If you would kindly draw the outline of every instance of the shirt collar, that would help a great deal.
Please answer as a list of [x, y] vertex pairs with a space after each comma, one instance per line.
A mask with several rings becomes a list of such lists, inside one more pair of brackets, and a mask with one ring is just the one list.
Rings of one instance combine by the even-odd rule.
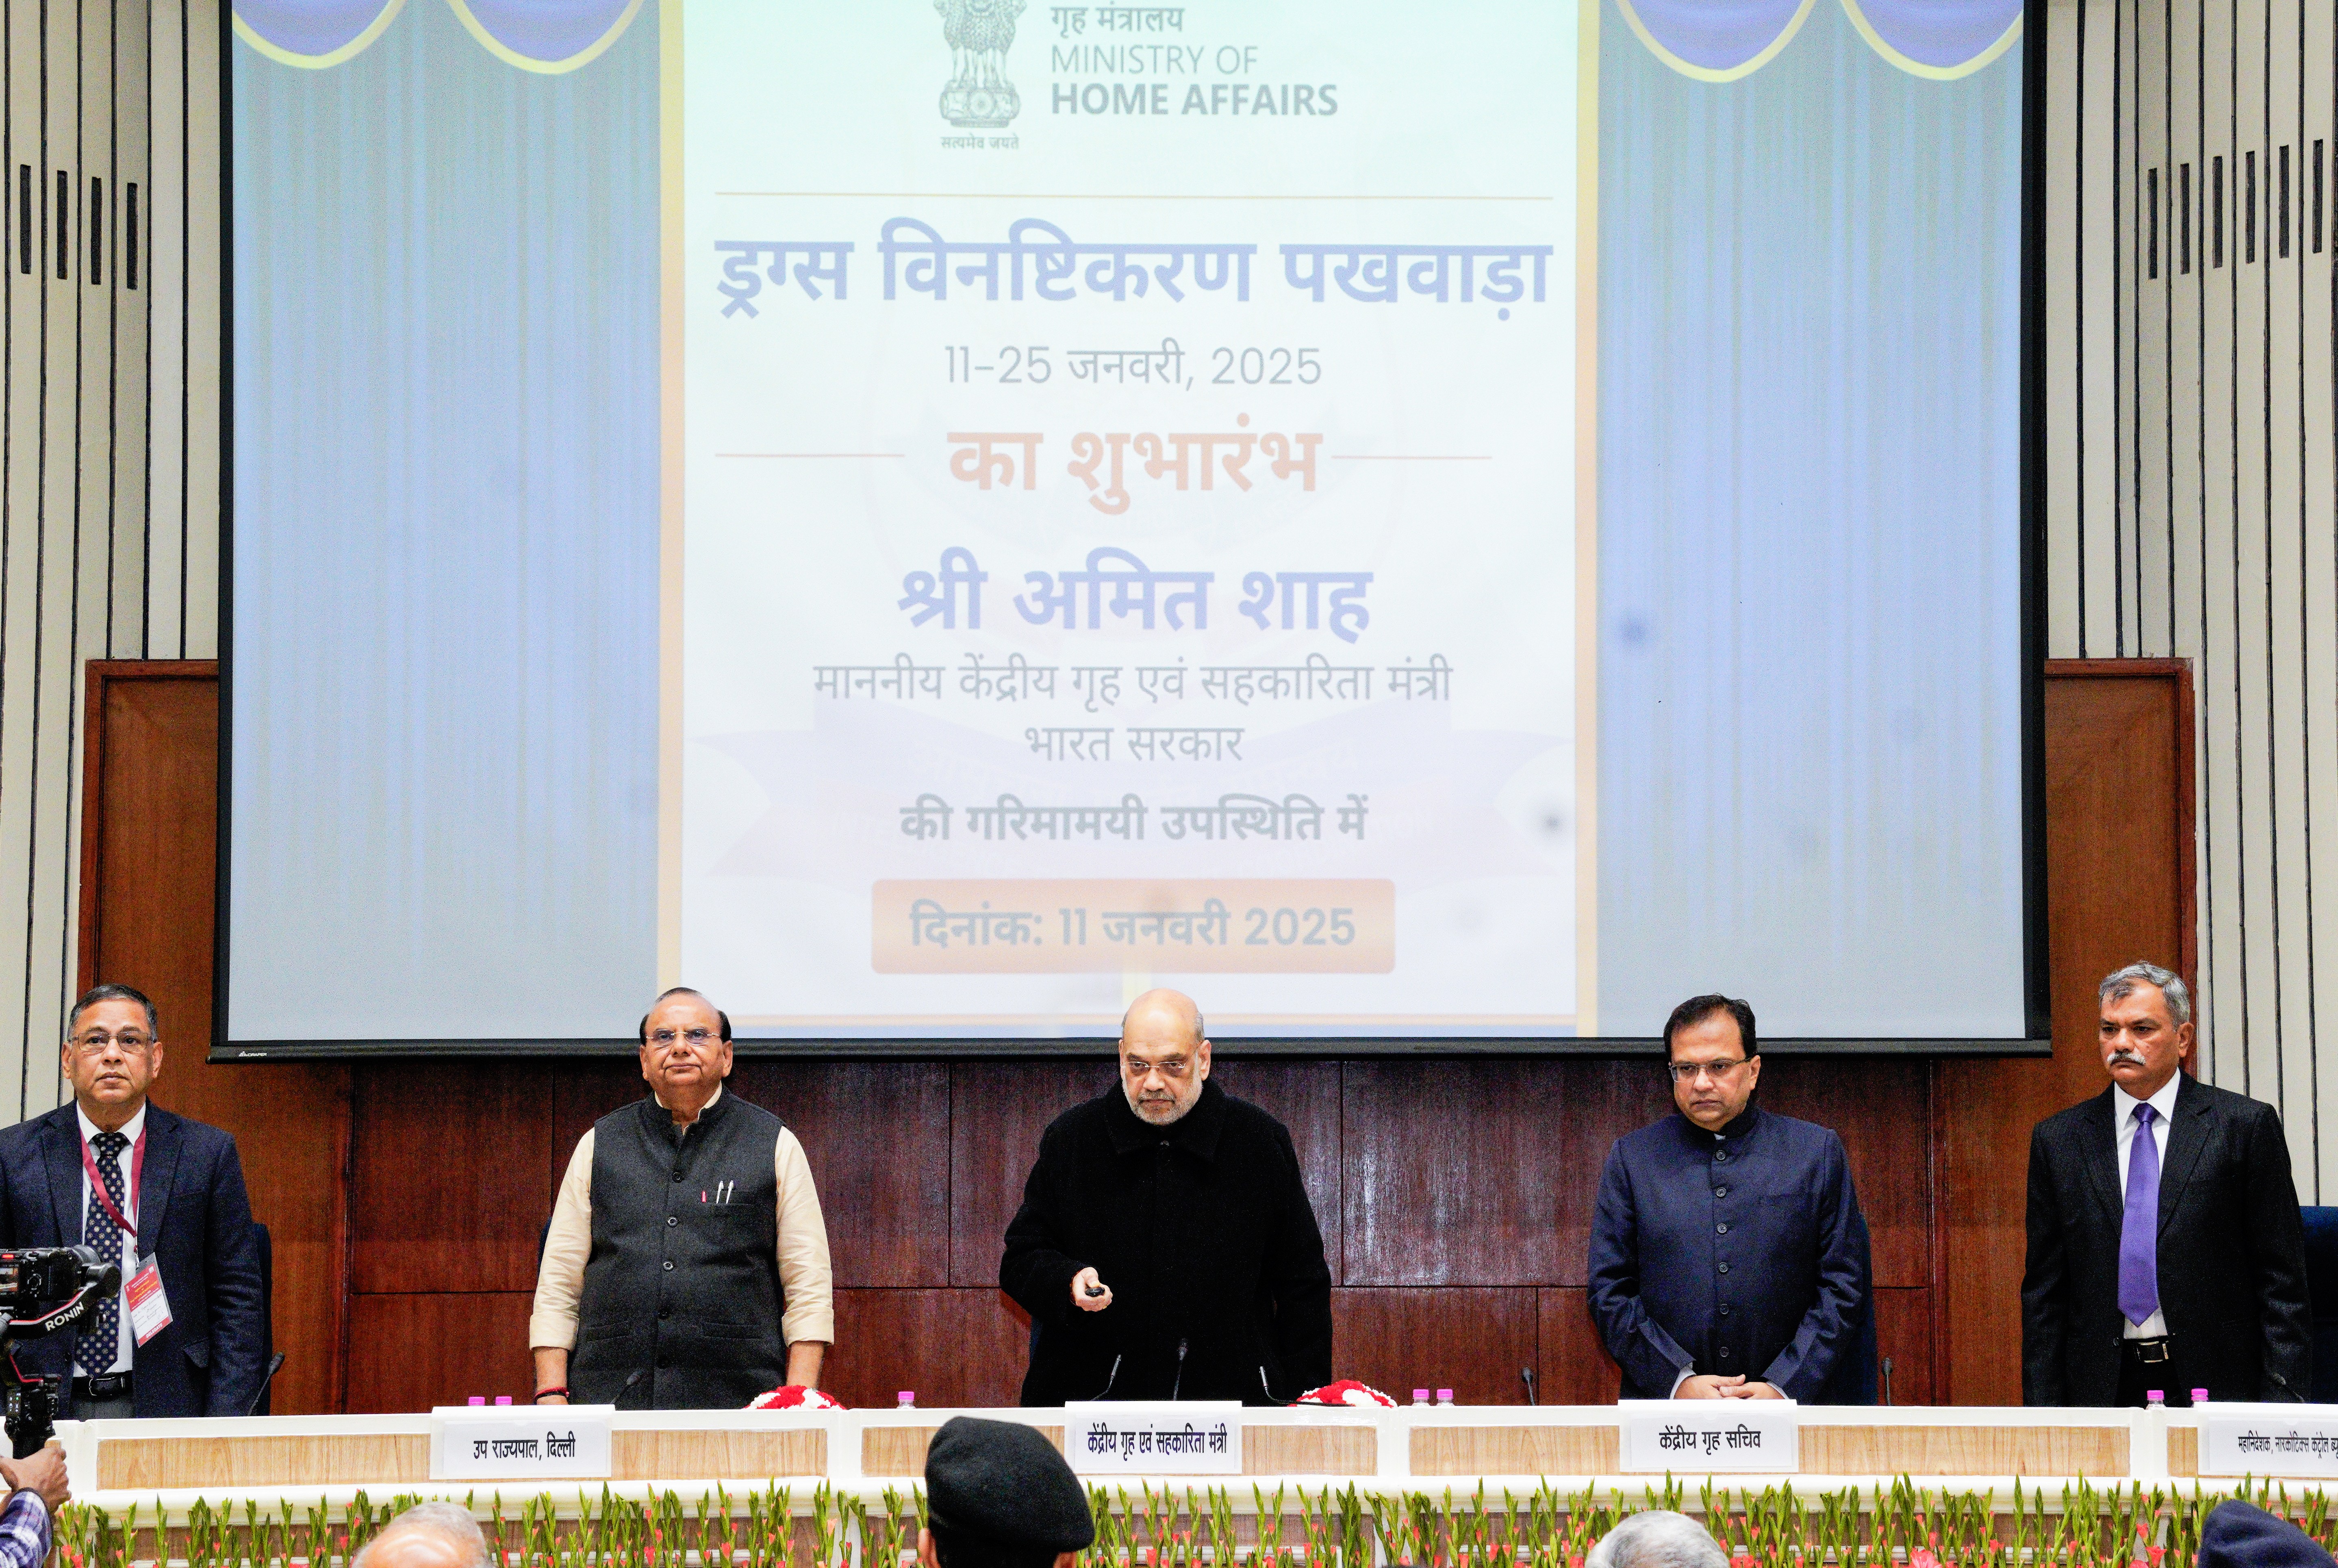
[[[723, 1086], [719, 1082], [713, 1094], [701, 1109], [700, 1113], [702, 1117], [722, 1099]], [[660, 1108], [671, 1113], [672, 1108], [653, 1090], [653, 1097]]]
[[2127, 1092], [2123, 1085], [2114, 1084], [2121, 1127], [2132, 1120], [2137, 1107], [2147, 1102], [2162, 1124], [2169, 1124], [2184, 1076], [2180, 1070], [2170, 1076], [2166, 1082], [2146, 1101], [2136, 1098]]
[[1719, 1130], [1708, 1130], [1697, 1125], [1675, 1109], [1675, 1115], [1686, 1133], [1696, 1145], [1706, 1148], [1715, 1147], [1724, 1142], [1734, 1143], [1742, 1140], [1758, 1126], [1761, 1117], [1758, 1107], [1750, 1100], [1745, 1109]]
[[[147, 1109], [146, 1104], [142, 1102], [137, 1111], [119, 1129], [133, 1146], [142, 1134]], [[85, 1145], [102, 1130], [90, 1119], [76, 1100], [75, 1109], [81, 1136]]]

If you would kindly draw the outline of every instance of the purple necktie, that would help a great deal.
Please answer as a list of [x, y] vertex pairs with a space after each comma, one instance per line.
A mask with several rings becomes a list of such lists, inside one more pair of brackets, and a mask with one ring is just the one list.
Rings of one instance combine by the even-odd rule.
[[2135, 1111], [2136, 1127], [2129, 1159], [2118, 1265], [2118, 1306], [2128, 1323], [2140, 1325], [2160, 1308], [2156, 1282], [2156, 1234], [2160, 1160], [2150, 1127], [2155, 1112], [2148, 1103], [2139, 1105]]

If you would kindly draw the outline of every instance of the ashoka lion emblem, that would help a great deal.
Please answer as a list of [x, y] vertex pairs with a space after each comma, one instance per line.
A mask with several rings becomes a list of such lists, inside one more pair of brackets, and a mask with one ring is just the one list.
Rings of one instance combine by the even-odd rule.
[[1015, 41], [1016, 19], [1025, 8], [1026, 0], [934, 0], [935, 7], [943, 19], [945, 39], [953, 53], [955, 74], [940, 96], [940, 113], [951, 124], [963, 128], [996, 128], [1007, 126], [1020, 110], [1019, 94], [1004, 74], [1004, 58]]

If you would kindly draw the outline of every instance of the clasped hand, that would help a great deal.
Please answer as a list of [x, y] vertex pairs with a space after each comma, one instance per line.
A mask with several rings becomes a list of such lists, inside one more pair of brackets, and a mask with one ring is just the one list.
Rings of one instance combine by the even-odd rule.
[[1764, 1382], [1749, 1382], [1744, 1376], [1693, 1375], [1681, 1382], [1675, 1393], [1674, 1398], [1690, 1399], [1729, 1398], [1754, 1399], [1759, 1398], [1780, 1399], [1784, 1397], [1777, 1388]]

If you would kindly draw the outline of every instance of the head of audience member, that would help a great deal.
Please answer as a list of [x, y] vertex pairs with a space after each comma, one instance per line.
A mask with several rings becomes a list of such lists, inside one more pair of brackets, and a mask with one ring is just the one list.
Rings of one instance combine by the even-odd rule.
[[2203, 1523], [2196, 1568], [2331, 1568], [2332, 1555], [2297, 1525], [2245, 1502], [2232, 1500], [2218, 1504]]
[[2191, 1050], [2194, 1035], [2191, 996], [2182, 978], [2152, 963], [2137, 962], [2108, 974], [2099, 984], [2098, 1042], [2108, 1075], [2136, 1100], [2148, 1100], [2174, 1076]]
[[1746, 1001], [1712, 993], [1688, 999], [1674, 1010], [1664, 1030], [1666, 1062], [1675, 1105], [1685, 1118], [1704, 1130], [1718, 1132], [1744, 1111], [1757, 1088], [1761, 1067], [1754, 1015]]
[[1729, 1555], [1698, 1521], [1674, 1511], [1652, 1510], [1629, 1514], [1590, 1549], [1583, 1568], [1728, 1568]]
[[150, 1086], [163, 1064], [156, 1010], [145, 995], [124, 984], [101, 984], [83, 995], [69, 1014], [61, 1060], [83, 1112], [103, 1130], [117, 1130], [144, 1105]]
[[1020, 1424], [959, 1416], [942, 1425], [928, 1445], [925, 1474], [928, 1502], [928, 1525], [919, 1532], [918, 1556], [921, 1568], [1071, 1568], [1077, 1553], [1094, 1542], [1094, 1524], [1087, 1496], [1062, 1455], [1036, 1428]]
[[1150, 1125], [1164, 1127], [1175, 1123], [1191, 1110], [1199, 1099], [1211, 1069], [1211, 1043], [1205, 1037], [1203, 1017], [1192, 999], [1174, 990], [1155, 989], [1140, 995], [1125, 1012], [1117, 1051], [1123, 1089], [1133, 1112]]
[[693, 1122], [732, 1070], [732, 1030], [728, 1017], [694, 990], [678, 987], [663, 991], [640, 1023], [640, 1061], [643, 1078], [661, 1104], [670, 1110], [678, 1123]]
[[490, 1557], [483, 1533], [467, 1508], [447, 1501], [418, 1504], [395, 1516], [359, 1550], [350, 1568], [489, 1568]]

